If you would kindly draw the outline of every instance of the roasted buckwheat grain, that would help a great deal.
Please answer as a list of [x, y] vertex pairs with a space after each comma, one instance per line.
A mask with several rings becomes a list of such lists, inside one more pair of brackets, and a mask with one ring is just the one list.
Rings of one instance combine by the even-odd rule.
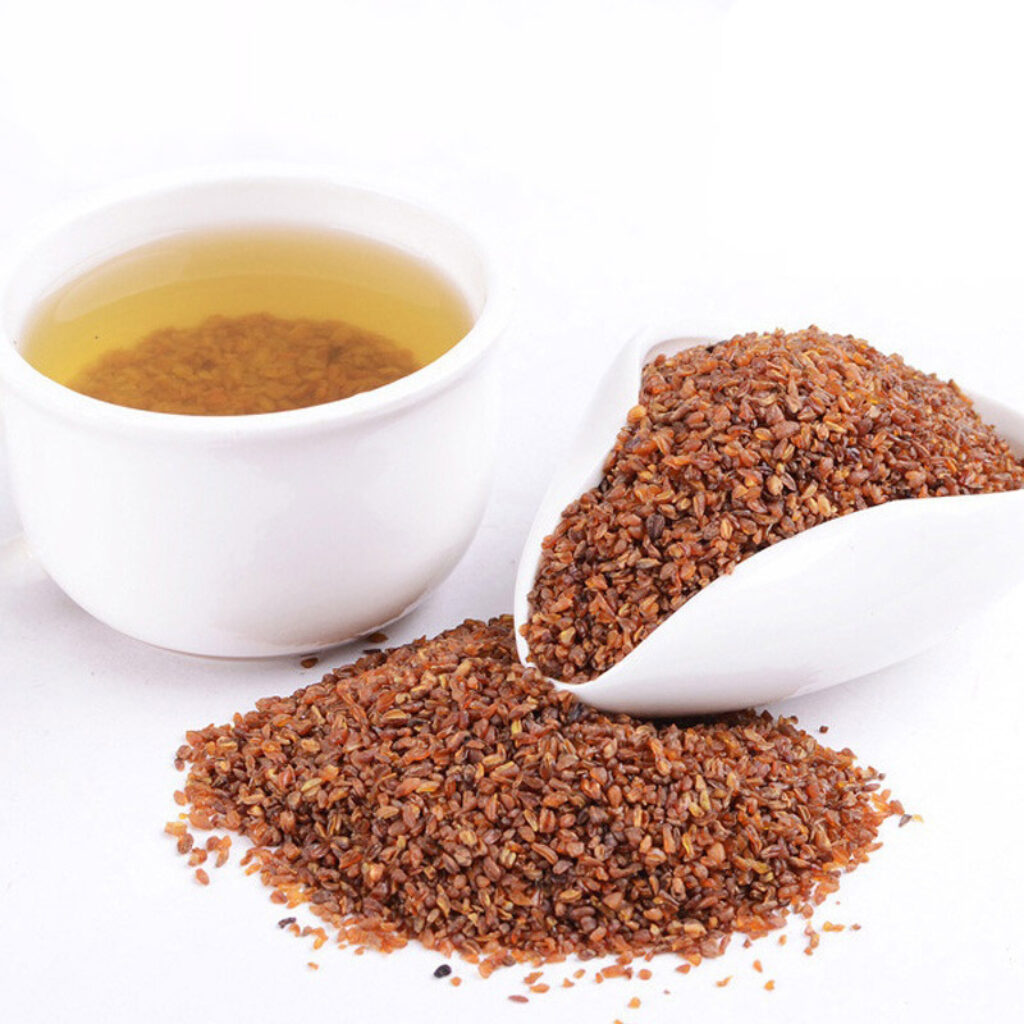
[[691, 348], [670, 357], [659, 356], [644, 369], [640, 395], [605, 462], [601, 482], [566, 508], [553, 534], [546, 538], [530, 600], [531, 616], [522, 629], [535, 664], [549, 677], [578, 682], [592, 679], [615, 664], [698, 591], [757, 551], [830, 519], [891, 500], [1009, 490], [1024, 487], [1024, 467], [955, 385], [910, 368], [897, 356], [885, 356], [860, 339], [826, 334], [813, 327], [797, 333], [747, 334], [708, 348]]
[[226, 725], [189, 732], [176, 762], [190, 769], [185, 787], [193, 827], [223, 827], [250, 837], [264, 883], [340, 928], [343, 940], [393, 949], [414, 938], [432, 949], [483, 959], [482, 971], [520, 959], [675, 951], [696, 959], [720, 953], [734, 930], [756, 935], [781, 925], [788, 911], [809, 906], [837, 887], [839, 875], [868, 858], [883, 819], [903, 809], [878, 790], [877, 772], [856, 765], [852, 752], [827, 749], [789, 720], [747, 713], [690, 725], [654, 724], [590, 709], [517, 662], [510, 617], [486, 623], [470, 621], [437, 637], [364, 658], [287, 697], [267, 698]]

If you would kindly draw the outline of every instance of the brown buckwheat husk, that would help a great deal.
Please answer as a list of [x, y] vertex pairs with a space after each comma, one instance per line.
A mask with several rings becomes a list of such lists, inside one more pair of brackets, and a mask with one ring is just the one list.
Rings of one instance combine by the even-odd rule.
[[524, 958], [547, 960], [573, 953], [629, 955], [662, 951], [708, 956], [720, 953], [735, 930], [756, 934], [781, 926], [788, 911], [807, 908], [837, 887], [839, 875], [867, 858], [884, 818], [903, 809], [878, 791], [877, 772], [856, 765], [852, 752], [826, 749], [789, 720], [748, 713], [686, 726], [645, 722], [592, 710], [517, 662], [510, 617], [468, 622], [437, 637], [364, 658], [287, 697], [265, 699], [227, 725], [190, 732], [176, 762], [190, 770], [184, 790], [193, 827], [234, 829], [252, 839], [263, 879], [291, 902], [310, 901], [315, 912], [340, 928], [344, 939], [392, 950], [412, 938], [435, 950], [484, 959], [482, 969]]
[[592, 679], [615, 664], [694, 594], [759, 550], [827, 520], [891, 500], [1011, 490], [1024, 486], [1024, 468], [990, 426], [984, 424], [955, 384], [926, 375], [852, 337], [828, 335], [813, 327], [797, 333], [750, 334], [656, 359], [644, 369], [640, 395], [605, 462], [601, 482], [567, 507], [553, 534], [545, 540], [530, 600], [531, 615], [522, 629], [534, 663], [548, 676], [573, 683]]

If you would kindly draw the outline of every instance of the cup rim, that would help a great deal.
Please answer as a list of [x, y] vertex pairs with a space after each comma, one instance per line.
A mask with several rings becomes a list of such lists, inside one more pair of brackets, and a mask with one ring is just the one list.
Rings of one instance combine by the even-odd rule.
[[88, 425], [124, 433], [180, 437], [215, 438], [273, 435], [323, 429], [370, 419], [413, 405], [452, 384], [492, 346], [509, 320], [514, 289], [504, 268], [498, 268], [488, 247], [458, 219], [429, 203], [355, 182], [329, 170], [261, 162], [219, 166], [203, 170], [141, 178], [90, 193], [86, 198], [59, 206], [11, 249], [0, 273], [0, 312], [6, 307], [11, 279], [26, 259], [74, 222], [129, 202], [215, 184], [288, 183], [331, 187], [381, 200], [438, 223], [462, 237], [481, 266], [484, 282], [484, 301], [469, 331], [444, 353], [416, 371], [389, 384], [339, 400], [301, 408], [262, 413], [217, 416], [158, 412], [113, 404], [74, 391], [37, 370], [22, 355], [0, 323], [0, 385], [49, 413]]

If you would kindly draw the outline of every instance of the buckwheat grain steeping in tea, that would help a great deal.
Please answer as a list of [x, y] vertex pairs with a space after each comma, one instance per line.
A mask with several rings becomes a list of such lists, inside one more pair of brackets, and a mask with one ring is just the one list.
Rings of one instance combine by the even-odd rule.
[[1024, 486], [1024, 467], [990, 426], [985, 425], [956, 384], [924, 374], [854, 338], [827, 334], [813, 327], [797, 333], [751, 334], [657, 358], [644, 368], [640, 395], [605, 462], [601, 482], [567, 507], [552, 535], [545, 539], [523, 631], [532, 661], [548, 676], [572, 683], [592, 679], [614, 665], [698, 591], [757, 551], [830, 519], [891, 500], [1012, 490]]
[[152, 411], [201, 415], [237, 415], [287, 410], [339, 400], [390, 383], [419, 369], [457, 343], [471, 327], [471, 316], [463, 297], [438, 271], [406, 252], [357, 236], [321, 230], [258, 228], [179, 234], [132, 250], [87, 271], [43, 301], [24, 340], [23, 354], [37, 369], [70, 388], [108, 402]]
[[189, 732], [175, 763], [189, 772], [180, 800], [194, 828], [225, 828], [251, 838], [255, 863], [280, 903], [307, 902], [347, 940], [392, 950], [414, 939], [433, 949], [479, 958], [483, 972], [522, 959], [550, 960], [574, 953], [631, 955], [671, 951], [695, 958], [720, 954], [735, 931], [755, 936], [781, 926], [790, 912], [809, 909], [876, 848], [880, 823], [903, 808], [879, 791], [879, 774], [856, 763], [852, 752], [827, 749], [789, 720], [747, 712], [695, 724], [658, 724], [597, 712], [517, 661], [510, 617], [469, 622], [433, 638], [366, 657], [287, 697], [268, 698], [224, 725]]

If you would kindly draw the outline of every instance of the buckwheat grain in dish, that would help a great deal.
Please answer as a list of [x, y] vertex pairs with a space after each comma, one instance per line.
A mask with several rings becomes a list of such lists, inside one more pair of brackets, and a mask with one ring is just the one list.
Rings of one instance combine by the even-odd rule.
[[510, 617], [486, 623], [470, 621], [437, 637], [366, 657], [287, 697], [268, 698], [224, 725], [190, 732], [176, 762], [189, 773], [184, 789], [191, 826], [239, 831], [256, 844], [251, 856], [278, 902], [307, 902], [348, 941], [391, 950], [413, 939], [446, 955], [455, 952], [480, 960], [483, 973], [519, 959], [553, 960], [574, 953], [631, 955], [671, 950], [695, 958], [721, 953], [734, 931], [758, 934], [780, 926], [788, 913], [817, 903], [876, 848], [880, 823], [903, 808], [878, 791], [878, 773], [857, 765], [852, 752], [827, 749], [789, 720], [748, 713], [691, 725], [657, 724], [594, 711], [517, 661]]
[[604, 465], [601, 482], [567, 507], [543, 549], [523, 630], [533, 662], [548, 676], [572, 683], [590, 680], [615, 664], [698, 591], [759, 550], [833, 518], [891, 500], [1012, 490], [1024, 486], [1024, 468], [992, 428], [984, 424], [956, 384], [922, 373], [852, 337], [827, 334], [813, 327], [797, 333], [751, 334], [657, 358], [644, 368], [638, 404], [630, 410]]

